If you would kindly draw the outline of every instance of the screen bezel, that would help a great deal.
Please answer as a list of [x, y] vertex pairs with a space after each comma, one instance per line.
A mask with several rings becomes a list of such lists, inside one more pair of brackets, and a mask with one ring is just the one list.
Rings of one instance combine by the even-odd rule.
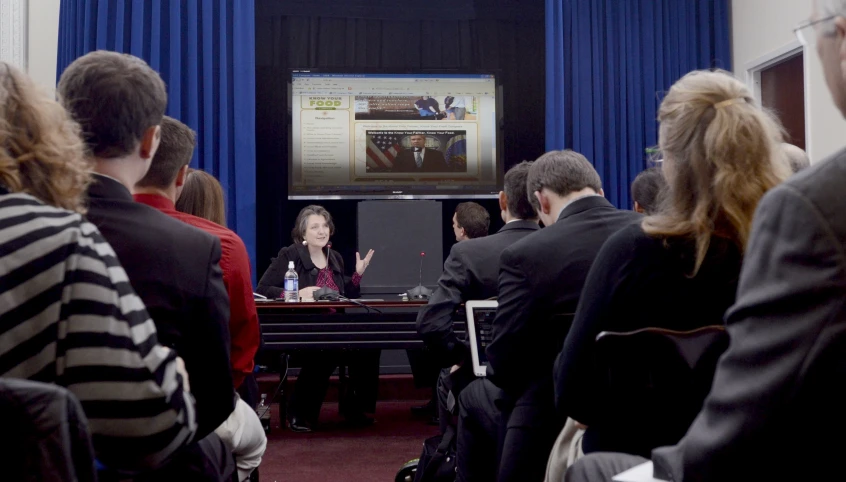
[[[497, 199], [499, 192], [503, 189], [504, 168], [502, 155], [504, 147], [503, 132], [503, 104], [502, 71], [495, 69], [376, 69], [354, 68], [318, 68], [301, 67], [288, 69], [286, 82], [288, 104], [287, 115], [288, 127], [287, 131], [288, 141], [287, 164], [287, 200], [403, 200], [426, 199]], [[293, 194], [293, 165], [292, 160], [294, 147], [293, 130], [293, 77], [294, 73], [349, 74], [384, 74], [429, 75], [447, 74], [456, 75], [493, 75], [495, 82], [496, 127], [495, 125], [496, 145], [495, 165], [496, 169], [496, 182], [495, 191], [485, 190], [464, 190], [454, 193], [431, 192], [425, 193], [416, 192], [412, 194], [392, 189], [392, 193], [378, 194], [365, 193], [341, 194]]]

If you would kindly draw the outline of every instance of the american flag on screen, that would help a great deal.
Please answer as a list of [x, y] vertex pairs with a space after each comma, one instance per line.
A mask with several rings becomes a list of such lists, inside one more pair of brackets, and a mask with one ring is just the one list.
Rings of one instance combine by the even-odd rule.
[[384, 135], [376, 135], [368, 137], [367, 150], [367, 166], [373, 168], [392, 168], [394, 159], [401, 148], [400, 144], [401, 136], [393, 134], [388, 134]]

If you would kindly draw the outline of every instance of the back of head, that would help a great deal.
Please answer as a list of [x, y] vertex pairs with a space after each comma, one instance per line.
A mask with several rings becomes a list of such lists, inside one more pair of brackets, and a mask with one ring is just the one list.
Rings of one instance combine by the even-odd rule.
[[602, 184], [598, 173], [585, 156], [572, 150], [549, 151], [537, 159], [531, 166], [527, 179], [527, 193], [536, 211], [538, 206], [534, 193], [546, 188], [557, 195], [564, 196], [590, 187], [598, 194], [602, 189]]
[[471, 239], [487, 236], [490, 223], [490, 216], [486, 209], [477, 203], [473, 202], [467, 202], [458, 204], [455, 214], [458, 225], [463, 228], [467, 237]]
[[80, 124], [90, 155], [102, 159], [119, 158], [132, 153], [142, 138], [146, 130], [161, 123], [167, 104], [167, 97], [165, 85], [160, 76], [141, 59], [127, 54], [105, 51], [95, 51], [77, 59], [63, 72], [57, 87], [59, 97], [73, 118]]
[[504, 190], [507, 200], [507, 208], [513, 217], [526, 220], [532, 220], [537, 218], [538, 214], [527, 193], [527, 179], [532, 163], [529, 161], [523, 161], [510, 169], [504, 176]]
[[666, 187], [666, 182], [662, 173], [660, 167], [651, 167], [638, 174], [631, 185], [632, 198], [643, 210], [648, 215], [656, 212], [659, 204], [661, 191]]
[[793, 173], [796, 173], [810, 166], [810, 159], [805, 151], [797, 146], [787, 143], [782, 143], [782, 149], [784, 154], [790, 168]]
[[662, 170], [668, 185], [667, 196], [658, 213], [644, 220], [643, 229], [652, 236], [692, 238], [696, 241], [696, 261], [692, 275], [697, 272], [707, 252], [712, 236], [718, 236], [734, 242], [743, 251], [747, 242], [755, 209], [762, 196], [789, 175], [781, 153], [781, 128], [773, 118], [756, 106], [748, 87], [727, 73], [699, 71], [688, 74], [674, 84], [659, 108], [660, 144], [664, 160]]
[[169, 116], [163, 116], [161, 124], [161, 141], [145, 177], [137, 183], [138, 186], [163, 189], [170, 187], [176, 179], [179, 170], [190, 163], [196, 144], [194, 131], [189, 127], [181, 122]]
[[84, 211], [84, 193], [90, 181], [89, 165], [84, 156], [84, 146], [80, 138], [78, 125], [70, 119], [66, 111], [53, 99], [37, 87], [28, 76], [5, 62], [0, 62], [0, 183], [11, 191], [28, 193], [51, 205], [80, 212]]
[[226, 227], [225, 210], [225, 201], [222, 187], [215, 177], [203, 171], [191, 169], [187, 174], [184, 185], [175, 205], [176, 210], [206, 219], [222, 226]]

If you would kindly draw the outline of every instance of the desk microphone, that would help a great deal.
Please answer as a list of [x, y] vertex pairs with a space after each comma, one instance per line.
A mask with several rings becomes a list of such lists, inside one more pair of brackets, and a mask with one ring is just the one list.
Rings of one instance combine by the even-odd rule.
[[419, 285], [411, 289], [407, 290], [407, 295], [409, 299], [422, 300], [428, 299], [432, 295], [432, 290], [429, 289], [422, 285], [422, 264], [425, 257], [425, 252], [420, 252], [419, 277]]
[[[340, 297], [340, 293], [337, 291], [324, 286], [314, 291], [314, 299], [317, 301], [338, 301]], [[331, 266], [331, 249], [332, 243], [328, 242], [326, 246], [327, 250], [326, 256], [327, 258], [327, 267], [329, 270], [330, 276], [334, 276]]]

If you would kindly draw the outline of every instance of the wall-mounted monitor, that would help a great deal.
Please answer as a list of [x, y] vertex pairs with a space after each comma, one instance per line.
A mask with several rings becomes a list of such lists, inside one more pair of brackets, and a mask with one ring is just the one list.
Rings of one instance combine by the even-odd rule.
[[289, 79], [291, 116], [288, 199], [389, 199], [494, 198], [501, 188], [503, 172], [501, 159], [501, 87], [494, 72], [421, 72], [415, 73], [346, 71], [302, 68], [291, 70]]

